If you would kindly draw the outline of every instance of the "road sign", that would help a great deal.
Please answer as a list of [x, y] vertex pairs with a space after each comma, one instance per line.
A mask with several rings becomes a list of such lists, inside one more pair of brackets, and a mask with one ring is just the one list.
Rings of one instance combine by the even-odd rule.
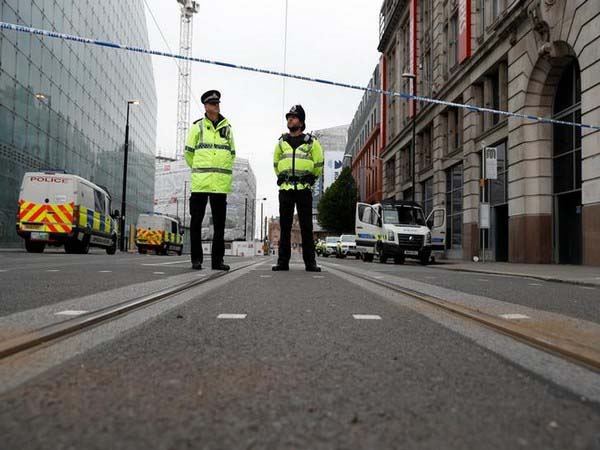
[[497, 149], [494, 147], [486, 147], [484, 152], [485, 156], [485, 176], [484, 178], [493, 180], [497, 179]]

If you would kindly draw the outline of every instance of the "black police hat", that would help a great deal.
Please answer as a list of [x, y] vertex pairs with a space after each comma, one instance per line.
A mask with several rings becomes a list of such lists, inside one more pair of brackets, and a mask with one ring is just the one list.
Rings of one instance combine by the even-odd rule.
[[201, 95], [201, 100], [202, 104], [210, 103], [211, 102], [215, 102], [220, 103], [221, 94], [219, 91], [215, 90], [210, 90]]
[[286, 115], [286, 119], [288, 119], [290, 115], [291, 116], [296, 116], [303, 123], [305, 122], [305, 118], [306, 116], [305, 111], [302, 106], [298, 104], [299, 105], [294, 105]]

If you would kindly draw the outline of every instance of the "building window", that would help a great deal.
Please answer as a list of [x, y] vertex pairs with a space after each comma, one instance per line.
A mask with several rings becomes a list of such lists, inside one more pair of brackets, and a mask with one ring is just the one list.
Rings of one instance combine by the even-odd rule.
[[409, 145], [400, 151], [400, 183], [401, 185], [409, 181], [411, 177], [411, 146]]
[[385, 167], [386, 185], [386, 190], [388, 194], [394, 195], [396, 184], [396, 165], [395, 156], [386, 161]]
[[461, 162], [446, 171], [446, 237], [446, 249], [460, 249], [462, 245], [462, 219], [463, 173], [463, 166]]
[[[489, 202], [491, 206], [496, 206], [508, 203], [508, 170], [507, 147], [506, 140], [493, 146], [491, 146], [496, 148], [497, 166], [497, 179], [493, 180], [488, 180], [487, 184], [486, 195], [482, 201]], [[481, 167], [481, 173], [480, 175], [483, 179], [483, 167], [484, 162]]]
[[485, 34], [486, 22], [486, 2], [489, 0], [478, 0], [478, 13], [479, 27], [478, 31], [481, 38], [483, 38]]
[[[581, 143], [581, 128], [563, 125], [553, 125], [553, 159], [554, 185], [553, 189], [555, 194], [563, 193], [581, 189], [582, 182]], [[554, 118], [559, 120], [577, 122], [581, 122], [581, 91], [579, 71], [578, 65], [574, 62], [564, 70], [557, 88], [554, 104]]]
[[[447, 132], [448, 136], [447, 143], [448, 144], [447, 153], [450, 154], [460, 149], [463, 142], [463, 110], [458, 108], [449, 108], [447, 114]], [[454, 101], [458, 103], [462, 103], [462, 97]]]
[[432, 94], [433, 68], [431, 47], [433, 39], [433, 7], [432, 0], [423, 0], [422, 7], [422, 29], [420, 43], [420, 48], [422, 55], [421, 60], [422, 70], [420, 80], [421, 85], [420, 90], [425, 96], [431, 96]]
[[433, 134], [432, 130], [432, 126], [428, 126], [420, 135], [420, 171], [428, 170], [432, 165]]
[[450, 71], [458, 64], [458, 11], [455, 6], [449, 18], [448, 29], [448, 67]]
[[426, 218], [433, 209], [433, 177], [426, 179], [422, 184], [423, 200], [423, 205]]

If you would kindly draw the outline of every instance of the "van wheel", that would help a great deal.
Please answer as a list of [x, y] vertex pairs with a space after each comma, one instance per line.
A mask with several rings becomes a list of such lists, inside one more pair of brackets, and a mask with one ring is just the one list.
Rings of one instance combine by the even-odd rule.
[[29, 253], [41, 253], [44, 251], [45, 247], [45, 243], [43, 242], [36, 242], [32, 241], [28, 238], [25, 242], [26, 251]]
[[79, 243], [75, 238], [73, 238], [67, 240], [64, 245], [65, 253], [69, 254], [73, 254], [78, 253]]
[[90, 236], [88, 235], [87, 234], [79, 244], [78, 253], [81, 254], [87, 254], [89, 253], [90, 245]]
[[182, 256], [183, 251], [182, 246], [177, 252], [176, 254], [179, 256]]
[[113, 255], [116, 253], [117, 247], [117, 238], [115, 237], [114, 236], [112, 245], [110, 247], [106, 248], [106, 251], [107, 255]]
[[420, 252], [419, 257], [419, 263], [422, 265], [427, 265], [429, 262], [431, 256], [431, 252], [429, 251], [424, 250]]
[[147, 254], [147, 249], [144, 247], [140, 247], [142, 246], [138, 247], [138, 253], [141, 254]]
[[405, 260], [405, 257], [403, 253], [401, 256], [395, 256], [394, 259], [394, 263], [397, 264], [404, 264]]
[[363, 261], [368, 262], [372, 262], [373, 260], [373, 255], [371, 254], [364, 254], [363, 257]]

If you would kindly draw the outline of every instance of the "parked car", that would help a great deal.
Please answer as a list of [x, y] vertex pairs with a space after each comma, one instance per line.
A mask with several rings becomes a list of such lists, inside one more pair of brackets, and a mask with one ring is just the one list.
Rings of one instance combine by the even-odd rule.
[[325, 245], [323, 251], [323, 256], [326, 257], [337, 254], [337, 244], [339, 240], [339, 236], [330, 236], [325, 238]]
[[342, 258], [349, 256], [353, 256], [357, 259], [360, 259], [361, 255], [357, 249], [356, 242], [356, 236], [349, 234], [341, 235], [337, 245], [337, 257]]

